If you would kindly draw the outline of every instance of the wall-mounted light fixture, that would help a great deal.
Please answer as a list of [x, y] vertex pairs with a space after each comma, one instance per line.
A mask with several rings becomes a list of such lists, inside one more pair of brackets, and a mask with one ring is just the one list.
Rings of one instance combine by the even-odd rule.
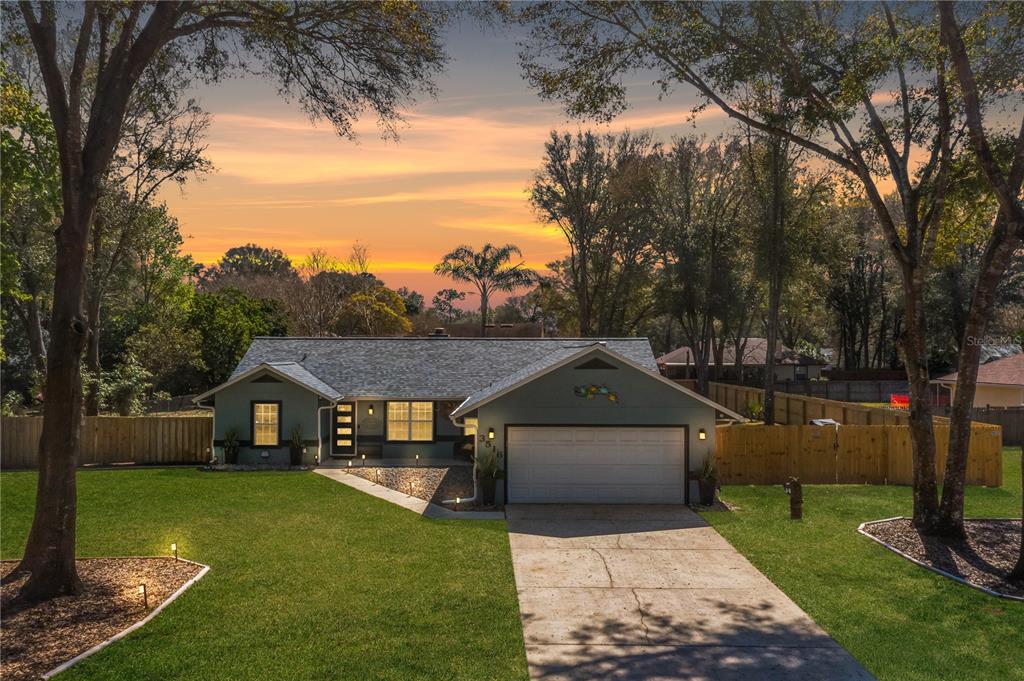
[[707, 439], [707, 434], [705, 429], [701, 428], [698, 432], [698, 439], [703, 441]]
[[488, 440], [494, 440], [495, 436], [495, 432], [493, 426], [492, 428], [488, 428], [487, 437]]
[[374, 408], [373, 404], [369, 404], [368, 406], [367, 413], [372, 416], [374, 412]]

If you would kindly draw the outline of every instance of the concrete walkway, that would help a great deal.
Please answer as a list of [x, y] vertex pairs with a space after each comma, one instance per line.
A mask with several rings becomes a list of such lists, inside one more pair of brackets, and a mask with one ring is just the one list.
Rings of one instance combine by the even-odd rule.
[[375, 483], [355, 475], [351, 475], [340, 468], [317, 468], [314, 472], [327, 478], [407, 509], [428, 518], [439, 519], [488, 520], [504, 519], [505, 515], [499, 511], [455, 511], [441, 506]]
[[856, 680], [872, 678], [859, 663], [815, 624], [809, 617], [694, 512], [681, 506], [553, 506], [513, 505], [506, 511], [530, 677], [549, 679], [631, 679]]

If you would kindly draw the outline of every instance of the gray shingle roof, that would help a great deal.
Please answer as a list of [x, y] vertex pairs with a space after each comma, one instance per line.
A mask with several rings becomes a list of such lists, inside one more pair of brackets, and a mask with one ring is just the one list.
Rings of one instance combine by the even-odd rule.
[[464, 398], [529, 365], [544, 361], [554, 354], [563, 358], [597, 342], [603, 342], [609, 349], [654, 372], [658, 370], [648, 340], [644, 338], [610, 339], [419, 338], [409, 337], [372, 338], [362, 337], [327, 338], [257, 337], [233, 373], [232, 378], [262, 363], [295, 363], [338, 393], [347, 397], [412, 398]]
[[466, 413], [482, 403], [538, 373], [542, 372], [573, 356], [585, 354], [590, 349], [601, 344], [594, 343], [587, 345], [558, 348], [540, 359], [513, 372], [472, 393], [453, 413]]
[[332, 400], [336, 400], [344, 397], [338, 390], [327, 384], [311, 373], [300, 364], [293, 362], [271, 362], [266, 364], [284, 374], [296, 382], [320, 394], [326, 398]]

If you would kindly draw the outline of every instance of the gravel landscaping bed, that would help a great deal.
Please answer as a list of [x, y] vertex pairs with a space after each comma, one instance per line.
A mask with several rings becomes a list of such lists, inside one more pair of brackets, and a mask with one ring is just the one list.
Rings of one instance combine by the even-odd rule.
[[473, 487], [471, 466], [442, 467], [425, 465], [421, 466], [385, 467], [363, 466], [354, 466], [345, 470], [351, 474], [415, 497], [438, 504], [443, 500], [471, 496]]
[[920, 535], [907, 517], [864, 524], [862, 530], [865, 534], [927, 566], [962, 579], [971, 585], [1016, 598], [1024, 598], [1024, 585], [1013, 584], [1004, 580], [1015, 564], [1020, 551], [1021, 520], [997, 519], [964, 520], [966, 540], [948, 540]]
[[[107, 639], [142, 619], [200, 571], [203, 566], [169, 557], [78, 559], [77, 568], [84, 587], [82, 595], [61, 597], [27, 608], [11, 603], [27, 576], [15, 576], [8, 582], [7, 577], [17, 565], [18, 561], [2, 561], [0, 571], [3, 581], [0, 603], [2, 611], [2, 631], [0, 637], [0, 676], [6, 681], [18, 679], [34, 679]], [[147, 585], [148, 610], [138, 589], [141, 584]]]

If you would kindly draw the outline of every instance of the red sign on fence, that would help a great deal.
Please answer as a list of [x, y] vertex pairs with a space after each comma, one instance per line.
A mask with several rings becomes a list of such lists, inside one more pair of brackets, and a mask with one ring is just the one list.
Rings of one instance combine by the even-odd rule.
[[901, 409], [909, 409], [909, 395], [903, 394], [890, 394], [890, 407]]

